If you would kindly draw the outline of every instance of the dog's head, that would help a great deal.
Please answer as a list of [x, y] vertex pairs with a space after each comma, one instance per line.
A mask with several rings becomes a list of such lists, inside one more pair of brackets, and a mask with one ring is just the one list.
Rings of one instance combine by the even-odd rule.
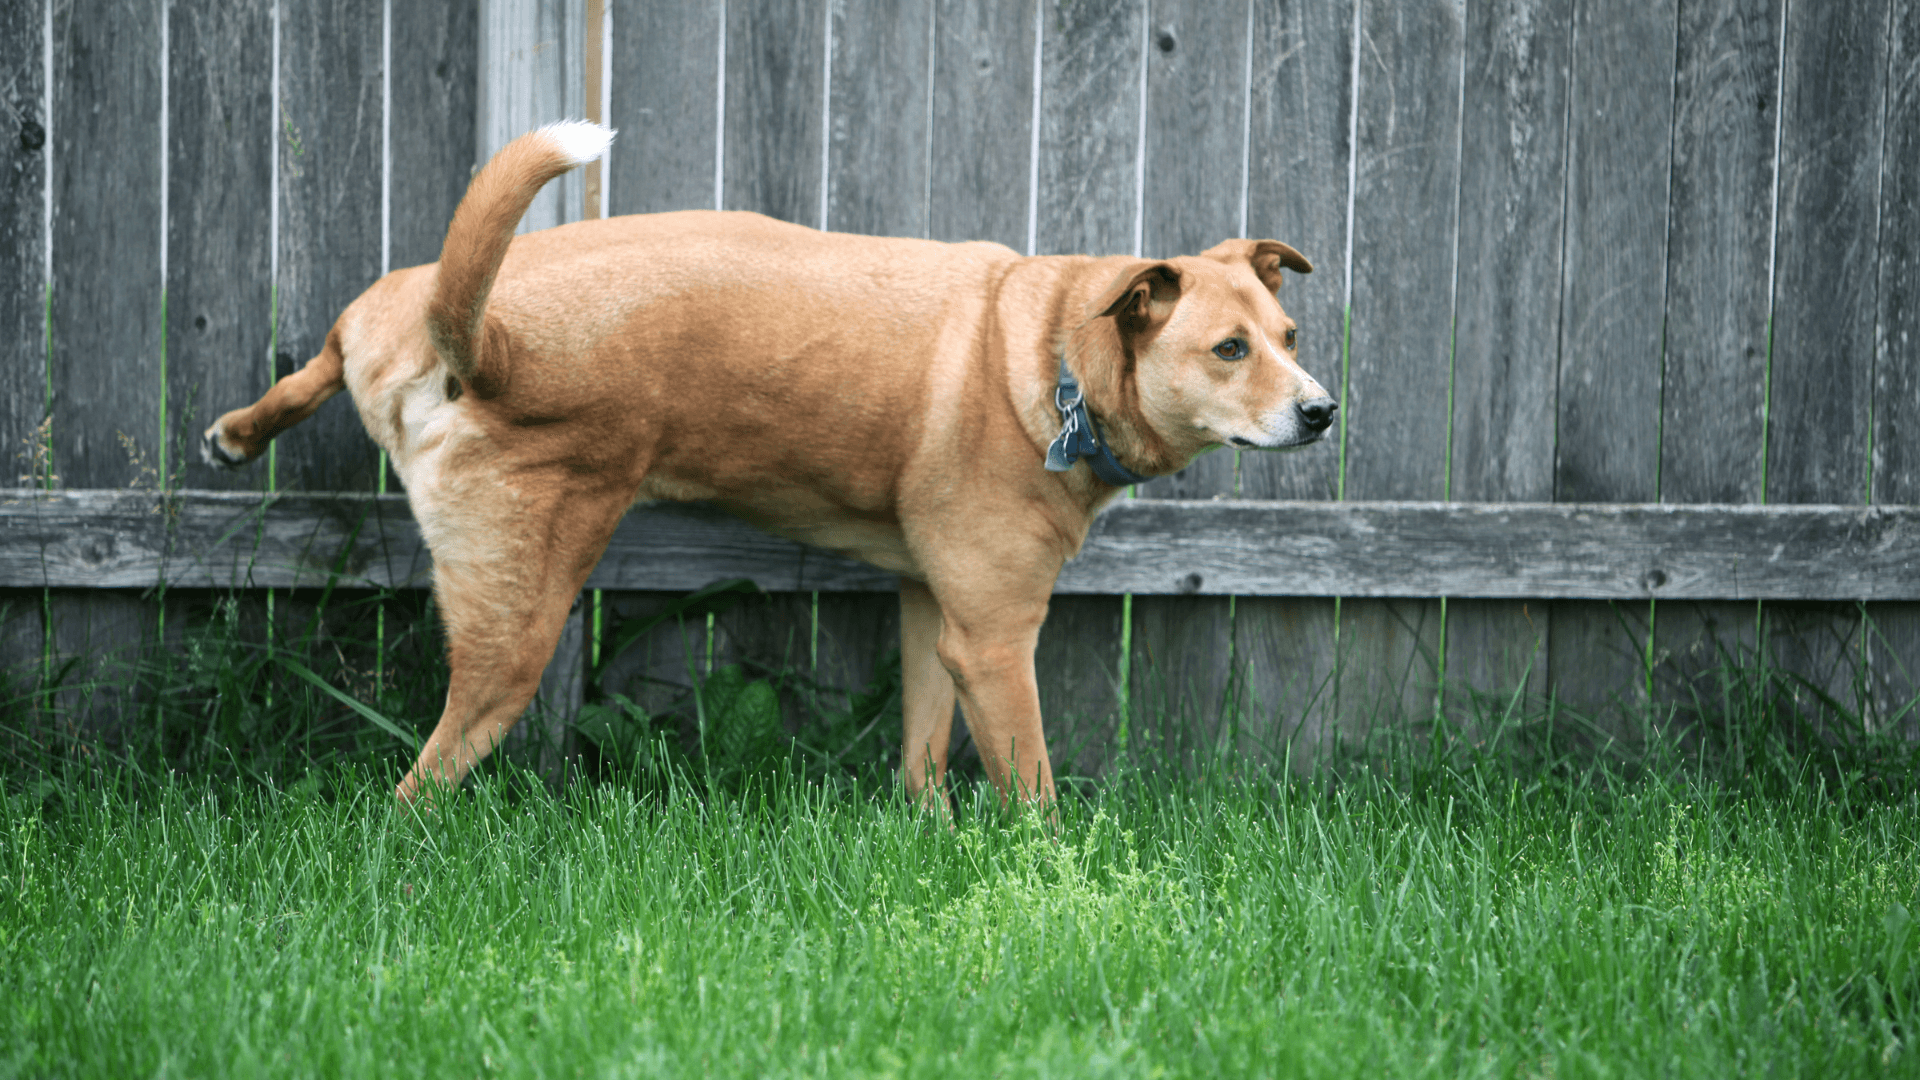
[[1106, 422], [1117, 454], [1154, 472], [1173, 471], [1205, 449], [1222, 444], [1248, 449], [1284, 449], [1317, 442], [1330, 427], [1337, 406], [1325, 389], [1299, 366], [1300, 331], [1276, 300], [1283, 269], [1310, 274], [1312, 265], [1292, 247], [1274, 240], [1229, 240], [1199, 256], [1130, 262], [1085, 308], [1085, 322], [1068, 338], [1068, 361], [1083, 384], [1090, 408]]

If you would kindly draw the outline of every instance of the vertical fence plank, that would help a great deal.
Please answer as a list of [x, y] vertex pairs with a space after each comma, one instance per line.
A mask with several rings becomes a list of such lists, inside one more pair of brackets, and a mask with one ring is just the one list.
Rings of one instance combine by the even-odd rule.
[[45, 414], [46, 378], [46, 206], [47, 117], [45, 113], [43, 6], [25, 3], [8, 5], [0, 17], [0, 131], [0, 245], [10, 256], [0, 263], [0, 457], [6, 471], [0, 477], [8, 486], [35, 486], [32, 450]]
[[1034, 16], [1045, 0], [936, 0], [934, 7], [935, 42], [929, 184], [929, 238], [952, 241], [990, 240], [1026, 253], [1032, 132]]
[[831, 19], [832, 63], [826, 230], [890, 236], [927, 236], [929, 207], [932, 2], [895, 3], [890, 0], [835, 0]]
[[[1347, 255], [1354, 0], [1326, 3], [1254, 3], [1250, 50], [1253, 73], [1248, 118], [1247, 228], [1249, 237], [1282, 239], [1305, 253], [1316, 268], [1312, 275], [1290, 278], [1279, 297], [1300, 328], [1302, 364], [1337, 396], [1342, 392], [1345, 352]], [[1235, 611], [1235, 656], [1244, 678], [1243, 731], [1251, 746], [1276, 756], [1297, 739], [1311, 745], [1325, 733], [1334, 694], [1335, 601], [1315, 598], [1241, 597]], [[1338, 494], [1340, 453], [1337, 427], [1332, 437], [1301, 452], [1240, 455], [1240, 494], [1245, 498], [1333, 499]], [[1303, 748], [1293, 756], [1304, 764], [1312, 756]]]
[[[1144, 5], [1136, 0], [1045, 2], [1042, 9], [1039, 155], [1034, 254], [1122, 254], [1134, 251], [1134, 225], [1139, 196], [1136, 171], [1140, 108], [1140, 48]], [[1119, 597], [1055, 597], [1037, 649], [1037, 670], [1042, 707], [1049, 717], [1075, 716], [1072, 726], [1048, 722], [1055, 741], [1065, 727], [1076, 764], [1082, 768], [1103, 767], [1117, 760], [1126, 748], [1118, 743], [1129, 719], [1121, 713], [1123, 602]], [[1099, 731], [1111, 722], [1114, 735], [1104, 742], [1079, 737], [1080, 731]]]
[[[1861, 503], [1868, 495], [1878, 262], [1873, 256], [1882, 237], [1879, 202], [1887, 92], [1888, 4], [1880, 1], [1831, 8], [1789, 4], [1780, 161], [1780, 210], [1771, 367], [1767, 467], [1767, 498], [1773, 502]], [[1764, 632], [1779, 668], [1823, 691], [1848, 712], [1864, 704], [1861, 608], [1853, 604], [1767, 604]], [[1795, 681], [1794, 694], [1810, 712], [1825, 712], [1807, 685]]]
[[718, 2], [661, 4], [615, 2], [612, 21], [613, 37], [607, 52], [611, 68], [611, 117], [606, 121], [620, 132], [611, 156], [609, 202], [613, 214], [715, 208], [715, 165], [719, 95], [719, 42], [724, 6]]
[[[1682, 9], [1677, 39], [1660, 478], [1660, 499], [1669, 503], [1763, 501], [1765, 401], [1778, 102], [1781, 0], [1719, 0]], [[1689, 602], [1659, 604], [1652, 652], [1654, 701], [1699, 718], [1721, 711], [1727, 664], [1752, 659], [1758, 622], [1754, 603]]]
[[[303, 0], [284, 4], [281, 10], [281, 80], [277, 140], [280, 199], [278, 318], [275, 375], [282, 378], [319, 353], [340, 312], [381, 275], [382, 125], [382, 9], [379, 0]], [[271, 463], [280, 490], [373, 491], [380, 459], [350, 400], [342, 393], [304, 422], [277, 439]]]
[[[12, 254], [0, 263], [0, 468], [0, 478], [9, 486], [38, 486], [45, 474], [34, 463], [46, 409], [46, 186], [47, 124], [44, 71], [44, 6], [20, 3], [0, 9], [0, 85], [0, 199], [0, 249]], [[39, 590], [0, 590], [0, 711], [25, 717], [38, 677], [45, 641], [42, 594]]]
[[[1150, 5], [1147, 48], [1146, 133], [1141, 254], [1152, 259], [1194, 254], [1238, 234], [1246, 180], [1241, 166], [1247, 117], [1247, 8], [1205, 0], [1160, 0]], [[1168, 740], [1161, 752], [1174, 753], [1215, 746], [1220, 733], [1239, 727], [1223, 713], [1231, 705], [1229, 684], [1233, 663], [1232, 601], [1226, 597], [1136, 597], [1133, 606], [1132, 698], [1163, 719], [1158, 732]], [[1138, 498], [1203, 498], [1235, 494], [1235, 451], [1218, 449], [1197, 459], [1180, 472], [1139, 486]]]
[[[584, 116], [585, 0], [484, 0], [480, 8], [478, 110], [477, 125], [480, 156], [483, 160], [520, 135], [545, 123]], [[523, 234], [581, 219], [584, 202], [585, 173], [581, 170], [572, 170], [550, 182], [535, 199], [517, 229]]]
[[272, 19], [267, 1], [173, 0], [170, 17], [168, 251], [166, 369], [168, 464], [183, 486], [204, 489], [263, 489], [266, 470], [217, 470], [200, 461], [198, 433], [223, 411], [258, 398], [267, 389], [273, 313], [271, 283]]
[[408, 0], [393, 3], [390, 138], [391, 157], [389, 242], [391, 268], [403, 268], [437, 261], [449, 222], [478, 160], [475, 122], [478, 87], [478, 12], [471, 0]]
[[724, 173], [724, 207], [751, 210], [784, 220], [817, 227], [821, 224], [822, 122], [825, 33], [823, 4], [794, 5], [780, 0], [729, 0], [726, 7], [727, 35]]
[[[1439, 499], [1446, 493], [1448, 395], [1455, 286], [1465, 8], [1457, 3], [1409, 8], [1379, 0], [1362, 0], [1363, 43], [1358, 84], [1351, 343], [1344, 435], [1345, 497], [1357, 499]], [[1438, 600], [1348, 600], [1342, 604], [1337, 706], [1345, 734], [1432, 716], [1438, 683], [1442, 617]]]
[[[50, 316], [54, 467], [65, 487], [115, 488], [159, 486], [162, 292], [161, 259], [161, 6], [159, 0], [82, 0], [55, 11], [53, 73], [53, 277]], [[133, 592], [58, 593], [50, 600], [55, 668], [77, 658], [69, 684], [79, 689], [60, 698], [73, 721], [108, 729], [132, 706], [132, 665], [152, 619]]]
[[[1883, 161], [1875, 376], [1872, 502], [1879, 503], [1920, 503], [1920, 0], [1898, 0], [1890, 47], [1886, 147]], [[1920, 714], [1920, 604], [1874, 604], [1867, 607], [1870, 629], [1868, 672], [1874, 720], [1878, 726], [1899, 720], [1904, 731], [1913, 732]]]
[[[1449, 496], [1468, 501], [1549, 501], [1553, 490], [1554, 358], [1558, 345], [1564, 224], [1567, 88], [1572, 0], [1505, 0], [1471, 8], [1467, 23], [1462, 132], [1458, 294], [1456, 302]], [[1546, 633], [1550, 624], [1550, 604], [1454, 599], [1447, 608], [1446, 680], [1451, 705], [1470, 715], [1480, 712], [1475, 695], [1492, 694], [1503, 705], [1517, 689], [1538, 696], [1546, 688]]]
[[55, 463], [63, 486], [77, 488], [158, 488], [162, 303], [161, 143], [160, 0], [79, 0], [55, 12], [53, 225], [52, 370]]
[[[1676, 8], [1674, 0], [1594, 0], [1576, 5], [1573, 38], [1566, 231], [1558, 388], [1554, 497], [1562, 501], [1652, 501], [1657, 495], [1662, 341], [1660, 319], [1665, 293]], [[1644, 705], [1646, 606], [1569, 601], [1553, 605], [1549, 643], [1549, 685], [1555, 695], [1581, 712], [1597, 715]]]

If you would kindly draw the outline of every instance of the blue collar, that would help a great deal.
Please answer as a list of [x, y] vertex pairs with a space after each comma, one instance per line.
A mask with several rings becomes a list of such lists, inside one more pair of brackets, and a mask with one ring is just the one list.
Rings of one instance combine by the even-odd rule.
[[1062, 432], [1048, 447], [1045, 463], [1047, 471], [1068, 472], [1078, 460], [1085, 458], [1097, 477], [1111, 486], [1125, 487], [1143, 483], [1152, 478], [1133, 471], [1118, 461], [1100, 434], [1087, 409], [1079, 384], [1062, 357], [1054, 402], [1062, 417]]

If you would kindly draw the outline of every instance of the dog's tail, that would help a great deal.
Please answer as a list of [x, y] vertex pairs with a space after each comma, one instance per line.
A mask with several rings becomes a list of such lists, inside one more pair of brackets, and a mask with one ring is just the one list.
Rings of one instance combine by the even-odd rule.
[[432, 343], [449, 373], [485, 397], [504, 389], [508, 373], [504, 345], [489, 344], [499, 335], [489, 332], [486, 308], [490, 291], [519, 221], [543, 185], [571, 169], [598, 159], [608, 149], [616, 132], [590, 121], [566, 121], [547, 125], [518, 138], [499, 151], [472, 180], [450, 224], [438, 266], [438, 275], [427, 318]]

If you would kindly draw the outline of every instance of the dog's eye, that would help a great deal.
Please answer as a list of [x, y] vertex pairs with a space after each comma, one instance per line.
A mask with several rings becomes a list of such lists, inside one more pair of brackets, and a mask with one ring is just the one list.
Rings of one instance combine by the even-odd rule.
[[1289, 328], [1286, 332], [1284, 338], [1285, 347], [1290, 351], [1295, 349], [1297, 345], [1297, 328]]
[[1236, 361], [1244, 358], [1248, 353], [1246, 342], [1241, 339], [1235, 338], [1226, 340], [1216, 345], [1212, 351], [1223, 360]]

